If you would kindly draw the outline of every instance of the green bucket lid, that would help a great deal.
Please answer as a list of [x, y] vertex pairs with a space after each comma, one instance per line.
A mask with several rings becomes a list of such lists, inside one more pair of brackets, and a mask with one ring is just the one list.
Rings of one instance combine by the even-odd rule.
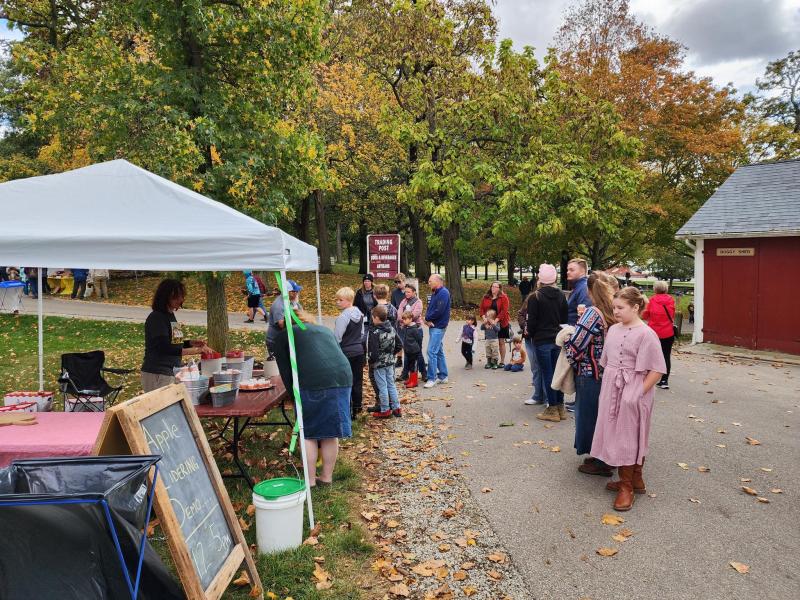
[[253, 492], [268, 500], [275, 500], [282, 497], [294, 494], [301, 491], [305, 488], [304, 482], [296, 478], [284, 477], [282, 478], [275, 478], [263, 481], [254, 486]]

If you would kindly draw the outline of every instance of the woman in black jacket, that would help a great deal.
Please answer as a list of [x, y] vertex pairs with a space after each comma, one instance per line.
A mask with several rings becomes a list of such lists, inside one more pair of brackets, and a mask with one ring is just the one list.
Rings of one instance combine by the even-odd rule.
[[172, 279], [165, 279], [159, 285], [154, 295], [151, 306], [152, 310], [145, 323], [145, 350], [141, 373], [141, 379], [144, 392], [149, 392], [174, 382], [173, 368], [180, 366], [183, 356], [200, 354], [214, 351], [202, 340], [185, 340], [182, 328], [175, 316], [175, 311], [182, 307], [186, 293], [185, 286], [179, 281]]
[[538, 396], [549, 404], [544, 412], [537, 415], [537, 419], [557, 422], [567, 418], [563, 403], [563, 393], [552, 389], [551, 385], [560, 350], [554, 341], [560, 329], [560, 325], [567, 323], [568, 313], [567, 302], [562, 291], [556, 287], [557, 272], [554, 266], [549, 264], [541, 264], [538, 275], [539, 287], [536, 292], [529, 296], [527, 315], [527, 330], [535, 348], [535, 352], [541, 375], [541, 389]]
[[372, 274], [368, 273], [362, 278], [362, 287], [357, 290], [353, 305], [359, 309], [365, 317], [368, 325], [371, 323], [371, 310], [377, 305], [377, 301], [374, 295], [374, 278]]

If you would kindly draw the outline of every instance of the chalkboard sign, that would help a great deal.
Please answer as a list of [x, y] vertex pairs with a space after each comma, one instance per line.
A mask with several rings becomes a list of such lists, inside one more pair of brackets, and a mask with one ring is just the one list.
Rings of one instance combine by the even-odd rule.
[[216, 600], [221, 597], [243, 560], [257, 598], [263, 593], [260, 579], [201, 425], [184, 386], [180, 384], [164, 387], [108, 409], [94, 452], [100, 454], [110, 449], [118, 453], [124, 446], [136, 454], [157, 454], [162, 456], [159, 466], [160, 475], [156, 483], [155, 508], [166, 536], [181, 581], [190, 600]]
[[214, 576], [224, 564], [233, 546], [233, 539], [208, 473], [204, 466], [198, 447], [179, 402], [141, 421], [141, 426], [151, 453], [163, 456], [160, 463], [161, 475], [196, 570], [204, 589], [209, 586]]

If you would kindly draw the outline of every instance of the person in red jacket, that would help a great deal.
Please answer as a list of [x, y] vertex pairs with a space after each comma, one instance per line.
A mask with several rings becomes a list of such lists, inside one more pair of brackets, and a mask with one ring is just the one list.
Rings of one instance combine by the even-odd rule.
[[669, 389], [668, 381], [671, 368], [670, 356], [675, 337], [674, 327], [675, 311], [675, 302], [673, 297], [667, 293], [668, 287], [667, 282], [659, 281], [654, 284], [654, 296], [650, 298], [644, 311], [642, 317], [659, 337], [660, 342], [666, 365], [666, 372], [656, 386], [662, 389]]
[[502, 369], [505, 365], [506, 345], [506, 340], [511, 338], [510, 325], [510, 301], [508, 295], [502, 291], [502, 285], [499, 281], [495, 281], [491, 285], [489, 289], [483, 298], [480, 307], [480, 316], [483, 317], [488, 310], [494, 310], [497, 316], [497, 321], [500, 326], [499, 338], [500, 362], [497, 366]]

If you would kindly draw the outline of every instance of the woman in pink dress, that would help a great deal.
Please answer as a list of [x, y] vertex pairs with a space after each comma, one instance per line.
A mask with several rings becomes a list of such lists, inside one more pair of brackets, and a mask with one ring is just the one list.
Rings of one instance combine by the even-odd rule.
[[639, 317], [647, 302], [637, 288], [625, 287], [614, 295], [613, 310], [617, 323], [608, 329], [600, 363], [604, 370], [596, 426], [590, 455], [611, 466], [618, 467], [619, 481], [607, 483], [607, 489], [617, 492], [614, 509], [620, 511], [630, 510], [634, 502], [634, 493], [645, 493], [645, 486], [642, 476], [642, 467], [647, 454], [655, 385], [667, 370], [658, 337]]

